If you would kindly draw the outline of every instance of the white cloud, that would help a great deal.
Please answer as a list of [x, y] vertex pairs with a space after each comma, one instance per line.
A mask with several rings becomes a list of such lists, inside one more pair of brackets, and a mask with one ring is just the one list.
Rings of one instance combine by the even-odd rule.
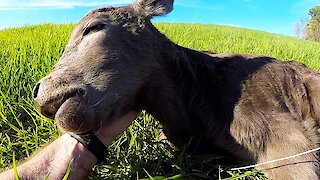
[[0, 11], [9, 10], [23, 10], [27, 9], [46, 8], [65, 8], [84, 7], [105, 6], [127, 4], [132, 2], [132, 0], [92, 0], [94, 1], [86, 0], [45, 0], [47, 1], [39, 0], [26, 0], [22, 1], [18, 0], [0, 0]]
[[17, 7], [19, 8], [9, 7], [1, 7], [0, 5], [0, 11], [11, 11], [22, 10], [26, 10], [30, 8], [23, 8], [21, 7], [22, 8]]

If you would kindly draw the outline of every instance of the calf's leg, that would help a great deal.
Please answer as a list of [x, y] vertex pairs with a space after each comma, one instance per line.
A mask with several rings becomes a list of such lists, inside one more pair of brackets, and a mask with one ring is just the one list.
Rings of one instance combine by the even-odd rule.
[[[313, 139], [308, 137], [312, 132], [304, 130], [302, 125], [298, 122], [294, 121], [295, 122], [287, 122], [275, 127], [268, 143], [268, 144], [262, 154], [260, 155], [258, 163], [269, 161], [282, 158], [287, 157], [313, 149], [317, 148], [318, 146], [317, 142], [313, 142], [312, 143]], [[306, 179], [311, 180], [315, 180], [319, 179], [319, 163], [318, 159], [317, 152], [313, 152], [307, 154], [292, 158], [293, 159], [284, 160], [258, 167], [257, 169], [261, 170], [272, 180], [301, 180]], [[317, 135], [316, 129], [313, 129], [314, 133]]]

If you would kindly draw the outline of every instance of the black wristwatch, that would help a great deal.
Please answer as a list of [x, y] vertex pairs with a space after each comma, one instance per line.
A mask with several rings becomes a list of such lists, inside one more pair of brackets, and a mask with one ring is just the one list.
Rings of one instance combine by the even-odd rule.
[[99, 140], [93, 132], [89, 132], [84, 134], [75, 134], [68, 132], [70, 135], [83, 145], [98, 159], [98, 163], [102, 162], [105, 158], [107, 154], [106, 146]]

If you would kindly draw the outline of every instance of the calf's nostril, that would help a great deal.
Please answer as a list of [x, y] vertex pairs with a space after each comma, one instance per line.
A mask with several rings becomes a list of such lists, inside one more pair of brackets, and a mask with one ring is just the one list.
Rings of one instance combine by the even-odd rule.
[[81, 88], [77, 90], [76, 93], [77, 96], [85, 96], [87, 92], [86, 91], [85, 89]]
[[53, 119], [55, 114], [47, 110], [43, 109], [41, 110], [41, 114], [48, 118]]
[[33, 97], [34, 99], [37, 98], [39, 90], [40, 84], [39, 82], [34, 88], [33, 91]]

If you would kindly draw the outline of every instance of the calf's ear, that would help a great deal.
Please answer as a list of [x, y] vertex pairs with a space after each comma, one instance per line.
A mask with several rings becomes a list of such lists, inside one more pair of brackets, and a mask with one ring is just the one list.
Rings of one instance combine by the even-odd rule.
[[134, 4], [135, 9], [140, 13], [146, 16], [147, 17], [151, 18], [154, 16], [163, 16], [169, 13], [173, 10], [173, 6], [174, 0], [136, 0]]

